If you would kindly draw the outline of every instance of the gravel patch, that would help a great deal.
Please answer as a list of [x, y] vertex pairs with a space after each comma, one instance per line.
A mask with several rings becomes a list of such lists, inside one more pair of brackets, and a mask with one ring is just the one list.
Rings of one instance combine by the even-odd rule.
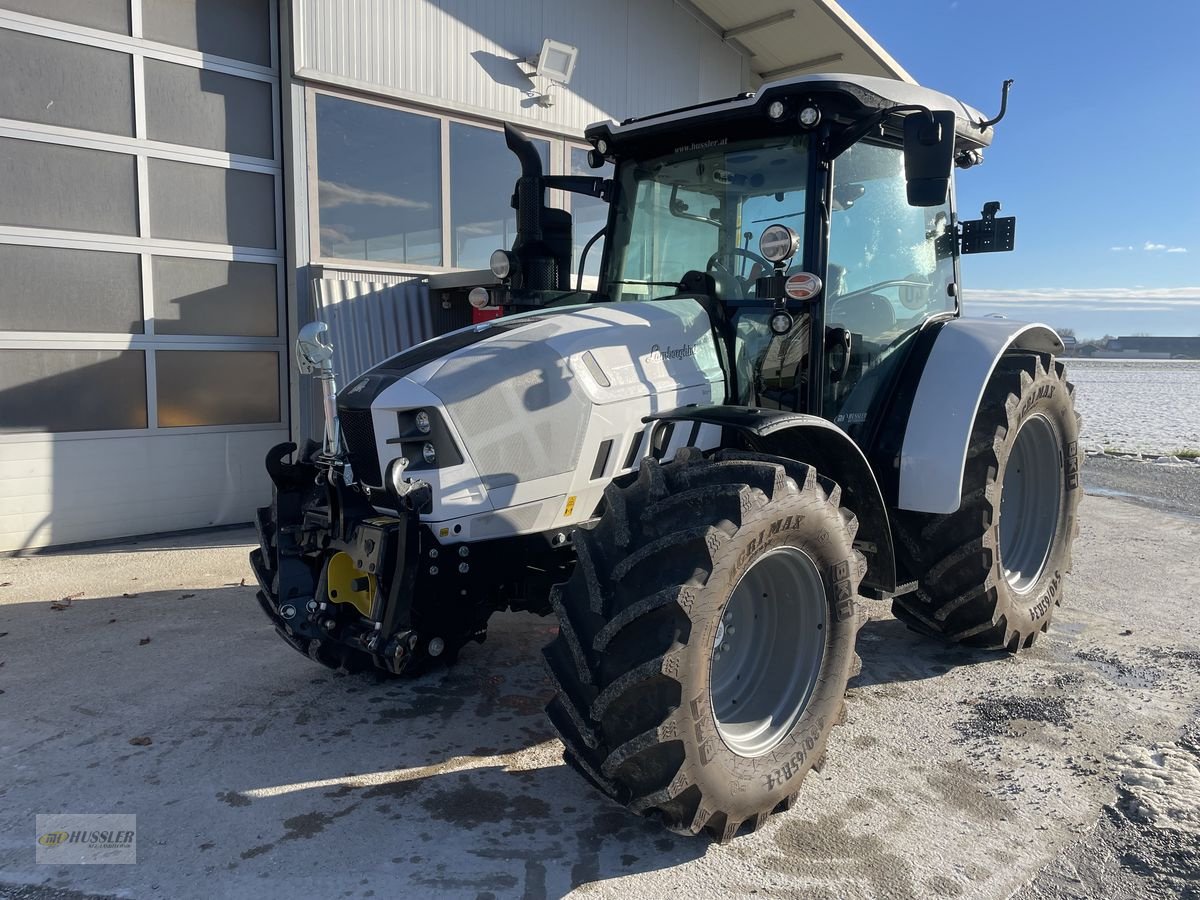
[[971, 718], [955, 722], [954, 726], [965, 740], [1014, 734], [1014, 723], [1021, 721], [1043, 723], [1064, 727], [1069, 725], [1070, 716], [1065, 699], [1060, 697], [1024, 696], [1007, 695], [1003, 696], [987, 696], [971, 702]]

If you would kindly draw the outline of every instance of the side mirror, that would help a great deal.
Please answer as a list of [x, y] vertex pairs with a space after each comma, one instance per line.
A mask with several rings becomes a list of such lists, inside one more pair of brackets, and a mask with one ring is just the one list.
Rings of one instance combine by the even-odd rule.
[[910, 114], [904, 119], [903, 149], [908, 203], [912, 206], [928, 208], [946, 203], [952, 169], [955, 138], [955, 114], [951, 111], [938, 111], [927, 114], [920, 112]]

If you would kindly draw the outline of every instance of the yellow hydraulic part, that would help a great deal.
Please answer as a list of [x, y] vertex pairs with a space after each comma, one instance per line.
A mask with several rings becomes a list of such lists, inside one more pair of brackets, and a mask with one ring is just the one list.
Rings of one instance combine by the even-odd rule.
[[346, 552], [339, 552], [330, 559], [327, 569], [327, 591], [330, 602], [347, 603], [353, 606], [364, 616], [370, 616], [372, 601], [376, 588], [375, 576], [362, 571], [356, 567], [352, 558]]

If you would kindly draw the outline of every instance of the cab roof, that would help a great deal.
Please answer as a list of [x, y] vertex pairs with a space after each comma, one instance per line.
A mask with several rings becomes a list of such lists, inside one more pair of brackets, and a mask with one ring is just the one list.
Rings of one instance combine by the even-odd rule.
[[648, 137], [655, 133], [687, 127], [692, 121], [723, 120], [761, 113], [765, 118], [767, 106], [774, 100], [785, 100], [797, 105], [810, 101], [819, 106], [832, 105], [845, 114], [862, 115], [897, 105], [921, 105], [933, 111], [949, 111], [955, 114], [958, 150], [981, 149], [991, 144], [993, 133], [992, 127], [979, 127], [987, 118], [976, 109], [948, 95], [916, 84], [882, 77], [847, 74], [812, 74], [766, 83], [758, 91], [662, 113], [627, 119], [618, 124], [610, 120], [593, 124], [586, 129], [586, 136], [592, 141], [605, 136], [618, 142], [628, 138]]

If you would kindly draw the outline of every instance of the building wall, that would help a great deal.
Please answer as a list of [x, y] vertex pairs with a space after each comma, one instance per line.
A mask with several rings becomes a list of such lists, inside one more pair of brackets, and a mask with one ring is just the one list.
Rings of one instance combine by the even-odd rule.
[[0, 551], [246, 521], [270, 493], [261, 466], [266, 449], [287, 437], [285, 313], [278, 24], [274, 0], [0, 0], [0, 391]]
[[[579, 135], [587, 124], [608, 117], [623, 118], [734, 94], [750, 84], [747, 59], [675, 0], [387, 0], [293, 0], [295, 70], [298, 76], [485, 116], [532, 124], [553, 132]], [[531, 80], [520, 74], [514, 60], [538, 54], [545, 37], [578, 47], [579, 53], [571, 83], [550, 88], [555, 105], [543, 109], [531, 97], [548, 86], [544, 79]]]

